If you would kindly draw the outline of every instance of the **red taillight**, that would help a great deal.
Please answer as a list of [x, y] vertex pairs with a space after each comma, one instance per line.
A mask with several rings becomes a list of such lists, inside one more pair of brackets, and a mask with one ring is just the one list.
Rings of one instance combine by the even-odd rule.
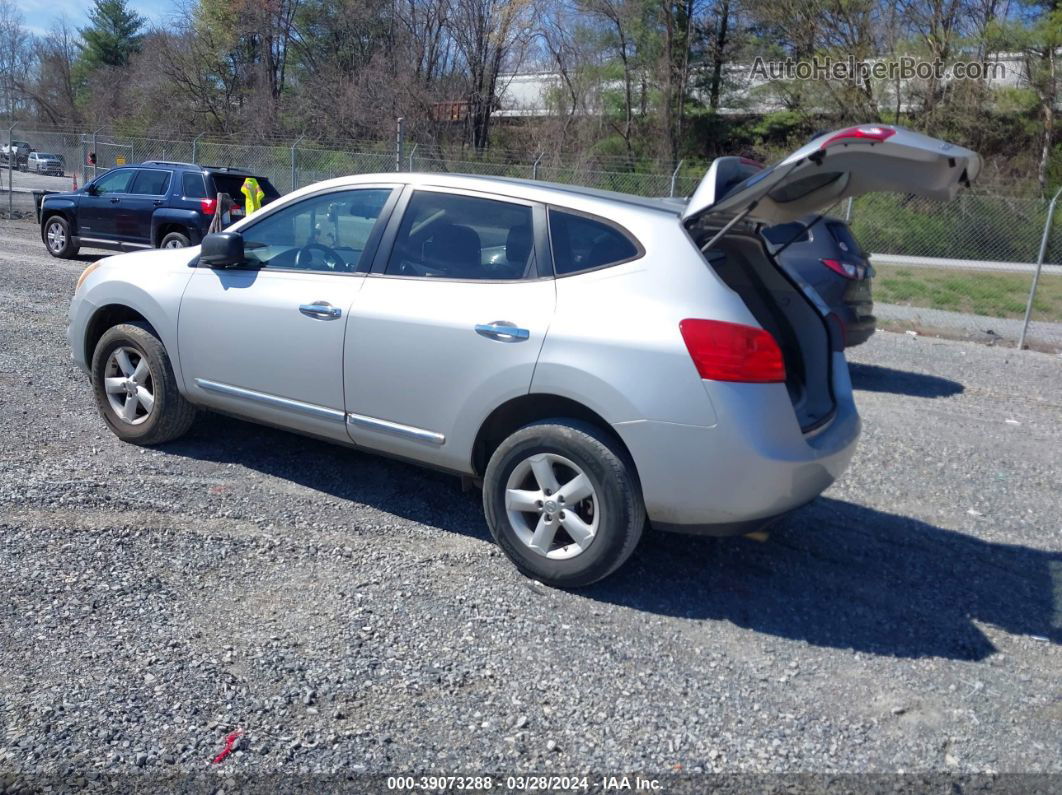
[[679, 325], [681, 334], [700, 376], [705, 379], [724, 381], [765, 383], [783, 382], [785, 378], [785, 368], [781, 351], [772, 335], [762, 329], [740, 324], [703, 319], [683, 319]]
[[859, 270], [857, 266], [834, 259], [823, 258], [821, 261], [825, 266], [842, 276], [849, 279], [856, 279], [859, 275]]
[[895, 129], [883, 126], [868, 126], [866, 127], [853, 127], [837, 132], [820, 145], [820, 149], [824, 149], [833, 144], [839, 143], [861, 141], [881, 143], [896, 133]]
[[216, 198], [201, 198], [201, 212], [206, 215], [213, 215], [216, 210], [217, 202]]

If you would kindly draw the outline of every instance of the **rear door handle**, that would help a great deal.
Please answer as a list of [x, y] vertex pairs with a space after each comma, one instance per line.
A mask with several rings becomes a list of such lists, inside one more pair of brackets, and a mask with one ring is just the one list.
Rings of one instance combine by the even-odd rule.
[[157, 207], [161, 206], [163, 204], [163, 200], [159, 199], [153, 200], [153, 204], [156, 208]]
[[111, 198], [110, 201], [112, 204], [116, 204], [119, 203], [120, 200], [117, 198]]
[[486, 324], [477, 324], [473, 329], [479, 334], [490, 339], [506, 342], [514, 342], [523, 341], [529, 339], [530, 333], [528, 329], [520, 328], [508, 321], [496, 321]]
[[333, 306], [327, 302], [323, 301], [316, 301], [312, 303], [300, 305], [299, 310], [302, 314], [315, 319], [332, 320], [340, 318], [342, 314], [341, 309]]

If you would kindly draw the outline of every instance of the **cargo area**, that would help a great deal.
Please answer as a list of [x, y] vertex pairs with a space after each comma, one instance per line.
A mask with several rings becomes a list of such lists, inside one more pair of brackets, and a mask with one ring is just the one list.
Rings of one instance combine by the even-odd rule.
[[769, 258], [760, 239], [751, 235], [731, 233], [715, 243], [705, 255], [707, 262], [726, 284], [741, 296], [760, 325], [774, 337], [782, 352], [786, 370], [786, 384], [795, 413], [802, 429], [808, 433], [829, 420], [835, 408], [831, 382], [831, 347], [825, 319], [805, 295]]

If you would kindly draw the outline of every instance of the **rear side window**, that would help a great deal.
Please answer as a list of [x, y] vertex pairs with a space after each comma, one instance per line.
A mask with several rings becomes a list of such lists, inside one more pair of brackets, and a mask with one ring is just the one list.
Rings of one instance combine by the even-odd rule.
[[138, 195], [165, 195], [169, 186], [170, 172], [161, 170], [149, 169], [140, 169], [133, 181], [130, 193]]
[[182, 178], [182, 193], [185, 198], [206, 198], [207, 196], [203, 175], [199, 173], [185, 172]]
[[837, 223], [831, 223], [827, 225], [831, 234], [838, 244], [842, 251], [858, 256], [864, 256], [863, 250], [856, 240], [847, 224]]
[[410, 200], [402, 220], [386, 270], [386, 274], [430, 278], [512, 280], [524, 278], [534, 269], [532, 210], [530, 206], [483, 198], [429, 191], [416, 191]]
[[583, 215], [552, 209], [549, 209], [549, 225], [555, 270], [557, 276], [618, 264], [639, 257], [642, 252], [630, 237], [612, 224]]

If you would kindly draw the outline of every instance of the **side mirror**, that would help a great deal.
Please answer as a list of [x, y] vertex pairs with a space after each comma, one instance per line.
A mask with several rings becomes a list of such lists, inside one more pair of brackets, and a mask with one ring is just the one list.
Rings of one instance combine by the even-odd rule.
[[204, 265], [214, 268], [222, 268], [242, 264], [246, 261], [243, 236], [237, 232], [221, 232], [207, 235], [203, 239], [201, 247], [200, 262]]
[[91, 183], [85, 186], [84, 190], [86, 194], [94, 196], [98, 195], [98, 190], [95, 185]]

